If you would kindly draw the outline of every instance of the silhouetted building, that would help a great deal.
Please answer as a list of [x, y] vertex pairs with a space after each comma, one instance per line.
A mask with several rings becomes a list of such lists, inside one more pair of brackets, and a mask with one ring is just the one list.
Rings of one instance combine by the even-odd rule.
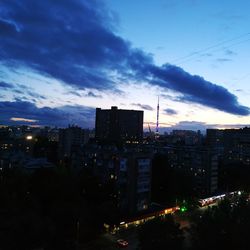
[[143, 111], [127, 110], [119, 109], [116, 107], [111, 107], [111, 109], [107, 109], [103, 110], [100, 108], [96, 108], [96, 124], [95, 122], [96, 139], [101, 140], [115, 141], [124, 140], [138, 140], [142, 139], [143, 133]]
[[213, 147], [216, 148], [220, 147], [223, 155], [223, 162], [226, 164], [231, 164], [235, 163], [240, 162], [246, 165], [250, 165], [250, 128], [244, 127], [246, 128], [238, 129], [227, 129], [223, 130], [215, 129], [208, 129], [207, 132], [207, 141], [208, 145]]
[[114, 183], [113, 193], [113, 197], [117, 200], [117, 204], [121, 213], [126, 215], [130, 214], [131, 215], [148, 209], [151, 202], [151, 171], [152, 153], [147, 151], [135, 149], [118, 150], [114, 147], [106, 146], [95, 148], [89, 148], [85, 150], [84, 167], [87, 167], [92, 170], [94, 175], [97, 176], [99, 180], [104, 183]]
[[220, 147], [224, 145], [224, 130], [214, 129], [207, 129], [206, 134], [206, 141], [209, 146], [218, 147], [218, 146]]
[[173, 130], [171, 134], [172, 139], [172, 143], [175, 144], [192, 145], [200, 145], [202, 141], [202, 136], [200, 131], [184, 130]]
[[118, 198], [121, 212], [125, 212], [131, 214], [145, 210], [149, 208], [151, 200], [151, 154], [139, 153], [134, 152], [132, 153], [126, 153], [122, 155], [119, 159], [119, 163], [117, 171], [117, 185], [119, 192]]
[[75, 147], [79, 147], [82, 145], [86, 144], [87, 142], [85, 130], [79, 127], [75, 126], [69, 126], [68, 128], [59, 130], [59, 157], [61, 158], [66, 157], [70, 157], [72, 153], [72, 149]]
[[168, 148], [168, 158], [170, 166], [181, 171], [185, 172], [193, 177], [193, 188], [196, 194], [200, 195], [200, 196], [213, 194], [217, 191], [218, 187], [218, 166], [219, 154], [217, 150], [202, 146], [175, 146]]

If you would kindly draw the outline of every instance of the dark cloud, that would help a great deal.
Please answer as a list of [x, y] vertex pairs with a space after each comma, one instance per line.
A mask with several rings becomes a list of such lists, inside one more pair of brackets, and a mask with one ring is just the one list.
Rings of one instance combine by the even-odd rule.
[[[49, 125], [53, 126], [55, 125], [63, 127], [67, 126], [69, 124], [77, 124], [83, 127], [93, 127], [94, 123], [95, 110], [94, 108], [78, 105], [68, 105], [62, 106], [55, 108], [44, 107], [40, 108], [33, 103], [26, 101], [21, 101], [17, 99], [13, 102], [4, 101], [6, 102], [0, 102], [0, 114], [1, 112], [0, 124], [18, 124], [18, 121], [12, 121], [11, 118], [15, 117], [32, 120], [37, 120], [36, 124], [41, 125]], [[20, 121], [19, 124], [23, 124], [23, 121]]]
[[159, 79], [158, 84], [164, 88], [169, 88], [178, 92], [182, 93], [183, 97], [178, 97], [179, 101], [186, 101], [200, 104], [233, 114], [240, 115], [249, 115], [249, 108], [245, 106], [239, 104], [236, 96], [223, 87], [212, 83], [197, 75], [192, 75], [182, 69], [182, 68], [168, 64], [166, 64], [160, 68], [155, 66], [151, 67], [151, 73], [154, 77]]
[[[20, 97], [14, 97], [14, 100], [17, 102], [21, 102], [25, 100], [26, 102], [26, 100], [29, 101], [29, 100], [26, 96], [22, 96]], [[35, 101], [33, 100], [33, 102], [37, 102]]]
[[23, 91], [18, 89], [15, 89], [12, 91], [18, 94], [24, 94], [24, 92]]
[[79, 92], [75, 91], [70, 91], [66, 94], [71, 94], [79, 97], [83, 97], [82, 96]]
[[8, 89], [12, 89], [14, 86], [12, 84], [2, 81], [0, 81], [0, 89], [6, 89], [4, 90]]
[[102, 96], [94, 93], [95, 92], [90, 91], [84, 94], [79, 93], [79, 91], [75, 90], [73, 90], [68, 92], [65, 94], [70, 94], [74, 95], [78, 97], [89, 97], [98, 98], [102, 98]]
[[30, 90], [31, 88], [23, 84], [16, 84], [16, 85], [19, 89], [26, 90]]
[[173, 96], [168, 94], [161, 94], [160, 96], [165, 99], [168, 100], [174, 101], [175, 102], [179, 102], [180, 101], [178, 95], [177, 96]]
[[88, 88], [100, 90], [111, 90], [115, 93], [120, 93], [114, 80], [120, 78], [125, 80], [144, 82], [159, 86], [166, 90], [170, 89], [182, 94], [184, 100], [200, 104], [226, 112], [238, 115], [249, 115], [249, 108], [239, 104], [236, 96], [217, 84], [212, 83], [199, 76], [189, 74], [181, 68], [168, 64], [159, 67], [154, 65], [152, 56], [139, 49], [133, 48], [130, 43], [113, 32], [114, 20], [101, 1], [95, 0], [88, 1], [72, 0], [62, 0], [58, 1], [50, 0], [37, 1], [31, 0], [1, 0], [0, 21], [1, 32], [0, 41], [1, 63], [8, 63], [9, 68], [12, 62], [14, 68], [18, 65], [32, 68], [41, 74], [55, 78], [75, 88], [82, 89]]
[[141, 109], [150, 111], [154, 110], [150, 105], [137, 103], [133, 103], [130, 105], [135, 106], [141, 108]]
[[24, 94], [22, 95], [26, 94], [26, 96], [29, 96], [33, 98], [40, 99], [44, 99], [42, 100], [48, 99], [45, 96], [35, 92], [32, 88], [22, 84], [16, 84], [14, 89], [13, 88], [13, 92], [17, 93], [18, 94]]
[[170, 108], [164, 110], [165, 114], [170, 115], [175, 115], [179, 113], [175, 110]]
[[91, 91], [89, 91], [86, 95], [86, 96], [91, 97], [98, 98], [102, 98], [102, 96], [94, 93]]
[[13, 85], [13, 84], [2, 81], [0, 81], [0, 89], [9, 90], [10, 88], [12, 92], [18, 94], [22, 94], [22, 95], [26, 94], [26, 95], [37, 99], [41, 99], [45, 100], [46, 98], [45, 96], [37, 93], [32, 90], [33, 89], [21, 84], [17, 84]]
[[[107, 70], [111, 68], [117, 70], [121, 69], [126, 66], [126, 61], [130, 55], [130, 44], [117, 36], [110, 30], [112, 20], [107, 15], [103, 16], [104, 11], [100, 1], [92, 1], [88, 3], [87, 1], [74, 0], [70, 1], [66, 0], [57, 1], [49, 0], [40, 1], [26, 0], [13, 1], [3, 0], [0, 13], [8, 23], [15, 24], [20, 30], [14, 29], [14, 34], [10, 34], [8, 30], [2, 32], [0, 48], [4, 52], [1, 61], [13, 60], [25, 66], [31, 67], [43, 74], [48, 75], [61, 80], [64, 82], [80, 88], [89, 87], [94, 87], [98, 89], [102, 89], [115, 88], [115, 85], [107, 74]], [[137, 52], [131, 54], [131, 57], [135, 57]]]
[[45, 100], [46, 98], [46, 97], [33, 91], [27, 91], [27, 94], [32, 97], [37, 99], [41, 99]]

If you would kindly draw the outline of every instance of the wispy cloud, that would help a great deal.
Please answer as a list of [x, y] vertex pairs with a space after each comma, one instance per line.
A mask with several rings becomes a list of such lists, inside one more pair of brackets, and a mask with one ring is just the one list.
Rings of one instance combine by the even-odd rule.
[[226, 58], [217, 58], [216, 61], [219, 62], [223, 63], [226, 62], [232, 61], [232, 59]]
[[141, 109], [150, 111], [154, 110], [153, 107], [149, 106], [151, 105], [136, 103], [131, 103], [132, 106], [135, 106], [141, 108]]
[[30, 119], [23, 118], [17, 117], [12, 117], [11, 116], [10, 121], [21, 122], [30, 123], [34, 123], [38, 122], [38, 120]]
[[98, 98], [102, 98], [102, 96], [94, 93], [95, 92], [89, 91], [86, 95], [86, 96], [91, 97]]
[[170, 108], [168, 108], [164, 110], [164, 113], [168, 115], [175, 115], [179, 113], [175, 110]]
[[225, 52], [226, 55], [229, 56], [233, 56], [237, 55], [237, 53], [229, 49], [226, 49]]
[[82, 97], [82, 95], [77, 91], [72, 91], [74, 90], [68, 92], [65, 94], [71, 94], [78, 97]]

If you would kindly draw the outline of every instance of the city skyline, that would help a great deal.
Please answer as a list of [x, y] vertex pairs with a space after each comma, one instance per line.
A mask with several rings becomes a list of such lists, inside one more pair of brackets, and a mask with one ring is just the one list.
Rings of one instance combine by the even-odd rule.
[[174, 129], [193, 129], [242, 127], [249, 124], [250, 103], [248, 82], [250, 78], [250, 74], [247, 67], [250, 62], [249, 52], [250, 34], [247, 25], [250, 20], [249, 9], [250, 3], [246, 1], [209, 1], [201, 2], [193, 0], [180, 1], [176, 0], [162, 1], [117, 1], [113, 0], [88, 2], [79, 0], [54, 2], [50, 1], [4, 1], [0, 9], [0, 32], [1, 36], [0, 55], [0, 124], [54, 125], [63, 126], [73, 123], [83, 127], [94, 127], [95, 107], [106, 108], [117, 106], [122, 109], [144, 110], [144, 123], [146, 128], [148, 122], [153, 128], [156, 122], [158, 95], [160, 99], [160, 132], [165, 128]]

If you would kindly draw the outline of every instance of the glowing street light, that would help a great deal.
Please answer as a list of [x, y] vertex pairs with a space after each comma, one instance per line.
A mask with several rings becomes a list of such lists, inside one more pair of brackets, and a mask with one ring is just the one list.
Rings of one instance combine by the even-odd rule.
[[28, 140], [32, 140], [33, 138], [33, 136], [31, 135], [27, 135], [26, 138]]
[[187, 207], [186, 206], [182, 206], [180, 209], [181, 212], [186, 212], [187, 211]]

